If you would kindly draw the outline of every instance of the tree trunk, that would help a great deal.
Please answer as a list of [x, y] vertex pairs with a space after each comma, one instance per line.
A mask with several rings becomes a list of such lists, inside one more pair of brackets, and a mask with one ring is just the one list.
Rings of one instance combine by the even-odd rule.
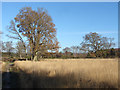
[[34, 57], [33, 61], [38, 61], [38, 52], [36, 52]]
[[38, 57], [39, 56], [35, 55], [33, 61], [38, 61]]
[[26, 62], [28, 60], [27, 57], [27, 50], [25, 48], [26, 58]]
[[20, 59], [22, 59], [21, 53], [20, 55]]
[[34, 58], [34, 54], [32, 54], [31, 58], [32, 62]]

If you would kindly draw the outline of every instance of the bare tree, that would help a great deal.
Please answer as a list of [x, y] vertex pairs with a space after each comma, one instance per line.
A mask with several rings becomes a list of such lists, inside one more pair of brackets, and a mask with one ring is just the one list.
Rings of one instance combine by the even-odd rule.
[[63, 54], [64, 52], [66, 57], [70, 57], [71, 52], [71, 48], [67, 47], [63, 49]]
[[76, 57], [80, 54], [78, 53], [81, 53], [81, 48], [78, 46], [71, 46], [71, 50], [73, 54], [74, 57]]
[[[27, 57], [27, 51], [25, 43], [25, 40], [24, 40], [22, 35], [20, 34], [18, 29], [17, 29], [14, 21], [12, 20], [11, 19], [10, 26], [8, 26], [8, 31], [12, 34], [8, 35], [6, 35], [10, 38], [16, 39], [20, 41], [21, 41], [22, 44], [25, 50], [26, 55]], [[26, 59], [27, 61], [27, 58]]]
[[56, 37], [56, 32], [55, 25], [52, 21], [51, 17], [48, 15], [47, 11], [41, 8], [37, 8], [39, 9], [36, 11], [32, 10], [32, 8], [30, 7], [25, 7], [24, 9], [23, 7], [14, 19], [16, 21], [12, 24], [14, 24], [14, 29], [16, 26], [17, 34], [22, 42], [23, 40], [24, 39], [19, 37], [21, 37], [20, 34], [25, 37], [26, 37], [29, 42], [30, 49], [32, 54], [32, 58], [33, 60], [37, 60], [38, 59], [38, 55], [40, 55], [42, 53], [50, 51], [52, 52], [53, 51], [58, 51], [59, 46], [57, 45], [59, 44]]
[[109, 49], [114, 46], [115, 46], [115, 43], [113, 42], [114, 38], [101, 37], [103, 38], [100, 40], [102, 40], [101, 45], [102, 43], [101, 49]]
[[81, 44], [80, 42], [80, 51], [83, 53], [87, 53], [89, 51], [89, 47], [85, 42], [84, 40]]
[[14, 48], [12, 44], [12, 41], [7, 41], [9, 42], [5, 42], [5, 50], [9, 55], [10, 57], [12, 52], [13, 52]]
[[16, 49], [19, 56], [21, 60], [22, 58], [22, 57], [25, 53], [25, 49], [23, 43], [20, 41], [18, 41], [17, 44]]
[[65, 47], [63, 50], [64, 54], [66, 52], [71, 52], [71, 49], [69, 47]]
[[72, 52], [74, 57], [76, 57], [76, 46], [71, 46], [71, 52]]
[[6, 50], [5, 46], [5, 42], [2, 41], [1, 44], [1, 50], [2, 52]]

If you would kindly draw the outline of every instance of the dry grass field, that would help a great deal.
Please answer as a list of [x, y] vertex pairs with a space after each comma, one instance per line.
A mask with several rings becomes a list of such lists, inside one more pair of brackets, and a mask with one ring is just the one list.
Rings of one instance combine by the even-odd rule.
[[35, 62], [31, 61], [16, 61], [15, 63], [15, 67], [17, 67], [21, 72], [20, 77], [21, 87], [26, 88], [117, 88], [118, 86], [118, 60], [116, 59], [45, 59], [47, 60]]
[[5, 64], [6, 66], [5, 62], [2, 62], [1, 60], [0, 65], [0, 70], [1, 72], [5, 72], [6, 70]]

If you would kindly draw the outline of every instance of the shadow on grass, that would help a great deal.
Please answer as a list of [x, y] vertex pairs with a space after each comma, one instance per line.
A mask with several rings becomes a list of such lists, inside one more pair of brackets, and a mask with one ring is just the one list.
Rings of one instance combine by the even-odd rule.
[[19, 84], [20, 86], [19, 77], [19, 73], [13, 72], [3, 72], [2, 75], [2, 86], [3, 90], [5, 88], [19, 88], [20, 87]]
[[56, 75], [51, 77], [49, 76], [48, 75], [45, 71], [41, 71], [41, 75], [39, 72], [39, 74], [34, 72], [31, 74], [26, 73], [22, 71], [21, 70], [20, 76], [19, 74], [21, 86], [19, 87], [24, 88], [111, 88], [116, 90], [116, 87], [112, 85], [111, 86], [108, 82], [104, 82], [98, 83], [92, 80], [85, 80], [83, 77], [82, 79], [80, 75], [79, 78], [74, 76], [76, 75], [73, 73], [71, 73], [63, 75], [56, 74]]
[[56, 74], [51, 76], [49, 75], [50, 73], [45, 71], [41, 71], [37, 73], [38, 72], [29, 73], [25, 73], [28, 71], [23, 71], [19, 69], [17, 69], [14, 67], [11, 68], [13, 69], [9, 72], [3, 72], [2, 75], [2, 86], [3, 90], [5, 88], [111, 88], [113, 90], [113, 87], [116, 90], [115, 87], [116, 89], [116, 87], [112, 85], [108, 82], [101, 82], [99, 83], [92, 80], [87, 80], [85, 79], [86, 77], [80, 75], [76, 76], [73, 72], [61, 75], [62, 73], [61, 71], [61, 74], [57, 73]]

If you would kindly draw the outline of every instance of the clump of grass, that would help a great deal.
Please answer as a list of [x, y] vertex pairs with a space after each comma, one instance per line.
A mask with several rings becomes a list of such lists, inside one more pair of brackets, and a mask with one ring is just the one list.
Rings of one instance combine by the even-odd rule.
[[59, 88], [57, 87], [64, 88], [117, 88], [118, 86], [118, 60], [116, 59], [63, 59], [65, 60], [59, 59], [53, 59], [55, 60], [50, 59], [48, 60], [40, 61], [36, 62], [28, 61], [16, 61], [15, 63], [16, 67], [22, 71], [21, 77], [21, 81], [22, 87], [31, 88], [37, 87], [38, 88], [44, 87], [49, 88]]

